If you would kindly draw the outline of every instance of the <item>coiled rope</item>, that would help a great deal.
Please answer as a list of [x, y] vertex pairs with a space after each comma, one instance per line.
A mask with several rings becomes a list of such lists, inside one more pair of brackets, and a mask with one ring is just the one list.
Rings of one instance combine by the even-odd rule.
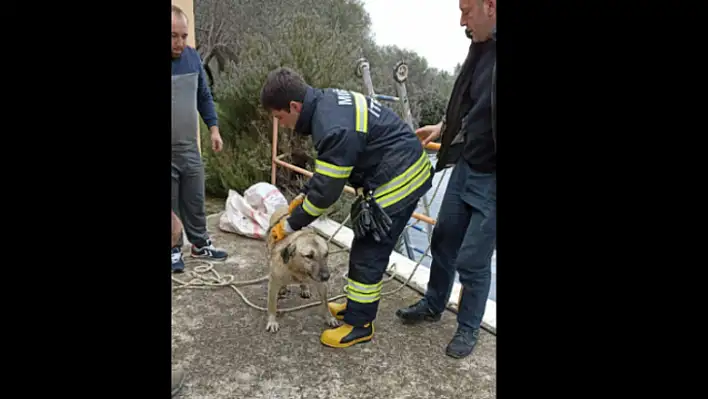
[[[253, 285], [268, 281], [269, 275], [250, 280], [237, 281], [233, 275], [229, 274], [221, 275], [214, 267], [214, 262], [202, 259], [185, 259], [185, 265], [196, 265], [190, 270], [185, 270], [184, 275], [190, 280], [183, 280], [172, 275], [172, 281], [178, 285], [173, 285], [173, 290], [188, 289], [215, 289], [225, 287], [231, 287], [249, 307], [265, 312], [267, 308], [257, 305], [250, 301], [239, 287]], [[381, 292], [381, 296], [388, 296], [396, 293], [406, 286], [413, 288], [410, 283], [418, 268], [425, 257], [429, 255], [431, 243], [429, 238], [429, 243], [423, 255], [421, 255], [411, 273], [404, 283], [389, 292]], [[294, 307], [276, 309], [279, 314], [298, 311], [317, 306], [322, 304], [322, 300]], [[345, 293], [327, 299], [328, 303], [346, 297], [346, 283], [348, 272], [344, 272], [341, 277], [346, 282], [342, 289]], [[382, 280], [384, 285], [395, 278], [396, 263], [393, 263], [386, 271], [390, 276]], [[349, 214], [327, 241], [328, 245], [351, 217]], [[448, 169], [445, 169], [433, 192], [431, 203], [435, 197]], [[330, 252], [330, 254], [350, 251], [346, 248]], [[405, 227], [410, 228], [418, 224], [419, 220]], [[448, 310], [457, 311], [448, 305]], [[496, 334], [490, 329], [484, 328], [491, 333]]]
[[[267, 308], [257, 305], [250, 301], [239, 287], [257, 284], [268, 281], [269, 275], [250, 280], [236, 281], [234, 276], [230, 274], [221, 275], [214, 267], [214, 262], [201, 259], [196, 260], [185, 260], [185, 266], [195, 264], [201, 264], [183, 273], [192, 279], [189, 280], [182, 280], [172, 275], [172, 281], [178, 284], [173, 286], [173, 290], [186, 289], [212, 289], [226, 287], [232, 288], [248, 306], [260, 311], [267, 311]], [[410, 283], [417, 269], [425, 256], [421, 256], [407, 280], [403, 284], [391, 291], [381, 293], [382, 296], [394, 294]], [[277, 313], [286, 313], [301, 310], [320, 305], [322, 300], [290, 308], [278, 308]], [[386, 271], [391, 275], [383, 280], [384, 284], [395, 278], [395, 273], [396, 265], [394, 262]], [[345, 293], [327, 299], [328, 303], [346, 297], [346, 283], [342, 288]], [[350, 217], [348, 216], [345, 220], [335, 232], [327, 241], [328, 246], [334, 236], [335, 236]], [[348, 272], [345, 272], [341, 277], [346, 282]], [[430, 243], [425, 252], [427, 254], [430, 248]]]

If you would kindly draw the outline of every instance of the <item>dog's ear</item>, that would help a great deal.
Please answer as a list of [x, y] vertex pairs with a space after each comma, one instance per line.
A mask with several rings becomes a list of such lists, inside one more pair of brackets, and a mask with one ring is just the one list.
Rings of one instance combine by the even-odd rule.
[[288, 244], [281, 252], [281, 256], [283, 260], [284, 264], [287, 264], [295, 252], [296, 248], [294, 244]]

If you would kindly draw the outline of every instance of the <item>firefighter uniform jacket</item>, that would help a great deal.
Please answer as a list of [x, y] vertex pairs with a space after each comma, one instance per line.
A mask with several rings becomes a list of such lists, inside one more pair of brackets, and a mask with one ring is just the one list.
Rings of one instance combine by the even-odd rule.
[[314, 174], [303, 190], [306, 195], [302, 204], [295, 209], [287, 220], [290, 227], [295, 231], [307, 226], [338, 200], [347, 182], [356, 189], [363, 188], [365, 192], [372, 190], [376, 201], [391, 216], [421, 198], [432, 186], [433, 169], [429, 161], [428, 156], [414, 132], [393, 110], [360, 93], [336, 89], [316, 89], [309, 86], [295, 130], [298, 134], [311, 135], [317, 154]]

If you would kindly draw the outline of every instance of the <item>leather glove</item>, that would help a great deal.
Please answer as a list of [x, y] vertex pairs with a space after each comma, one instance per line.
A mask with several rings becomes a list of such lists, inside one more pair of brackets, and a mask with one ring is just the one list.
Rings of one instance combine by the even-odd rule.
[[295, 197], [290, 203], [288, 207], [288, 214], [290, 214], [299, 206], [303, 203], [305, 196], [303, 193], [301, 193]]
[[372, 213], [377, 224], [381, 229], [380, 234], [387, 234], [390, 230], [392, 223], [392, 221], [385, 211], [376, 201], [372, 200], [370, 203], [372, 208]]
[[358, 196], [357, 196], [355, 200], [350, 209], [350, 214], [351, 218], [350, 218], [352, 225], [357, 224], [359, 216], [360, 216], [361, 208], [362, 197]]

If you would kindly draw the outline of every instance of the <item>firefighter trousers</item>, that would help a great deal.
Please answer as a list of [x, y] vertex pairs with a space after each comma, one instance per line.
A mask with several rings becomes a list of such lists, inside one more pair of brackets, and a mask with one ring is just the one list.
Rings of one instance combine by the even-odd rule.
[[392, 221], [391, 228], [388, 236], [383, 237], [377, 244], [371, 236], [367, 235], [360, 239], [354, 238], [350, 253], [347, 289], [347, 306], [343, 322], [356, 327], [362, 327], [376, 318], [379, 304], [383, 277], [388, 265], [390, 254], [394, 249], [399, 238], [417, 207], [417, 200], [390, 217]]

